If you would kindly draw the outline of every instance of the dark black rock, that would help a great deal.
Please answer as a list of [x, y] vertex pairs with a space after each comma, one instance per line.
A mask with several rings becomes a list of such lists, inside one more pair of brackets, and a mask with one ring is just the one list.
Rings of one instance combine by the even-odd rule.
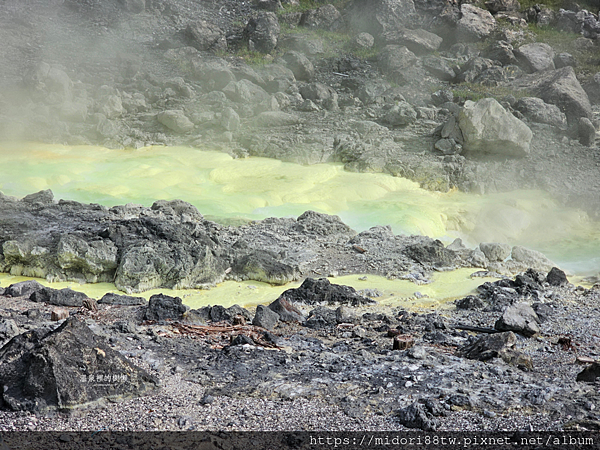
[[472, 343], [460, 348], [456, 350], [456, 355], [470, 359], [485, 361], [501, 356], [499, 355], [507, 349], [513, 348], [516, 343], [517, 339], [515, 334], [511, 332], [505, 332], [482, 336]]
[[30, 299], [32, 301], [40, 303], [46, 303], [58, 306], [79, 307], [83, 306], [83, 301], [89, 298], [82, 292], [73, 291], [69, 288], [61, 289], [60, 290], [44, 287], [40, 290], [36, 291], [31, 294]]
[[60, 327], [53, 331], [38, 329], [15, 337], [0, 350], [0, 382], [4, 388], [2, 398], [4, 407], [14, 410], [42, 411], [52, 409], [67, 409], [87, 404], [105, 398], [116, 400], [138, 396], [157, 387], [157, 381], [143, 370], [129, 362], [124, 356], [112, 349], [99, 337], [94, 334], [83, 322], [73, 317], [66, 320]]
[[553, 308], [549, 305], [544, 303], [533, 303], [532, 307], [539, 319], [540, 323], [546, 322], [555, 312]]
[[308, 318], [304, 324], [309, 328], [316, 329], [320, 329], [333, 327], [337, 325], [336, 311], [328, 308], [322, 307], [318, 307], [310, 312]]
[[142, 297], [136, 297], [111, 293], [106, 293], [98, 302], [98, 304], [121, 305], [126, 306], [143, 305], [147, 305], [148, 301]]
[[475, 296], [471, 295], [461, 299], [457, 299], [454, 303], [458, 309], [472, 310], [479, 309], [483, 308], [485, 306], [482, 300]]
[[331, 284], [327, 279], [323, 278], [317, 280], [312, 278], [307, 278], [298, 289], [290, 289], [281, 294], [280, 298], [284, 298], [289, 301], [303, 303], [311, 305], [317, 305], [322, 303], [329, 304], [342, 304], [356, 306], [375, 303], [376, 302], [366, 297], [360, 296], [355, 289], [349, 286]]
[[228, 312], [226, 308], [220, 305], [216, 305], [211, 308], [210, 313], [210, 318], [212, 322], [216, 322], [231, 321], [232, 317]]
[[469, 359], [473, 359], [481, 361], [487, 361], [499, 357], [507, 363], [526, 370], [532, 369], [532, 362], [530, 357], [519, 351], [514, 348], [517, 340], [516, 336], [512, 331], [482, 336], [471, 343], [457, 349], [456, 355]]
[[279, 315], [275, 312], [269, 308], [263, 305], [258, 305], [256, 311], [252, 324], [266, 329], [271, 330], [276, 326], [279, 321]]
[[435, 431], [437, 427], [437, 420], [428, 413], [424, 405], [418, 402], [415, 402], [407, 407], [399, 410], [396, 413], [401, 424], [409, 428], [415, 428], [427, 431]]
[[304, 318], [303, 314], [290, 303], [284, 296], [285, 292], [280, 297], [268, 306], [269, 310], [270, 309], [279, 315], [279, 319], [284, 322], [304, 322]]
[[177, 297], [172, 297], [161, 294], [158, 294], [151, 296], [145, 315], [145, 320], [155, 320], [160, 321], [168, 319], [180, 320], [188, 308], [182, 304], [181, 298]]
[[596, 382], [597, 379], [600, 378], [600, 363], [596, 362], [586, 367], [582, 372], [580, 372], [577, 376], [576, 380], [584, 382]]
[[546, 278], [546, 282], [547, 282], [552, 286], [562, 286], [568, 284], [568, 280], [566, 276], [565, 272], [555, 267], [553, 267], [548, 274]]
[[35, 280], [28, 280], [10, 285], [5, 289], [4, 295], [11, 297], [21, 297], [19, 296], [29, 297], [32, 293], [40, 290], [45, 287]]
[[232, 321], [236, 316], [242, 316], [246, 321], [250, 321], [252, 320], [252, 316], [250, 312], [244, 308], [236, 304], [228, 308], [227, 307], [227, 312], [230, 316]]

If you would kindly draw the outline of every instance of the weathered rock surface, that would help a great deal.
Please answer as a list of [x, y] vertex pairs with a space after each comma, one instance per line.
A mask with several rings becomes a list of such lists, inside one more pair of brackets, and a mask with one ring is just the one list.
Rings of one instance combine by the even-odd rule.
[[536, 73], [519, 78], [510, 83], [510, 86], [518, 90], [526, 90], [547, 103], [553, 104], [557, 106], [566, 114], [569, 124], [576, 123], [580, 117], [591, 117], [592, 112], [589, 98], [577, 79], [573, 68], [569, 66], [559, 69]]
[[553, 49], [548, 44], [542, 43], [534, 43], [530, 44], [524, 45], [515, 50], [515, 55], [525, 71], [530, 73], [555, 69], [554, 60], [555, 55]]
[[163, 321], [168, 319], [177, 320], [183, 318], [183, 315], [189, 308], [182, 304], [181, 298], [177, 297], [172, 297], [161, 294], [156, 294], [150, 297], [145, 314], [145, 319], [150, 320]]
[[529, 127], [504, 109], [497, 101], [491, 98], [481, 99], [476, 103], [467, 101], [459, 116], [459, 124], [464, 140], [464, 149], [469, 152], [517, 157], [523, 157], [528, 155], [530, 150], [530, 143], [533, 135]]
[[137, 396], [157, 388], [157, 380], [144, 371], [131, 363], [97, 336], [80, 319], [70, 318], [55, 330], [50, 331], [39, 328], [32, 332], [19, 335], [13, 339], [0, 350], [0, 382], [5, 387], [2, 395], [3, 405], [13, 410], [44, 411], [55, 409], [69, 409], [106, 399], [118, 400]]
[[358, 294], [354, 288], [342, 285], [332, 284], [325, 278], [317, 279], [307, 278], [299, 288], [286, 290], [281, 296], [287, 300], [293, 302], [311, 305], [316, 305], [325, 304], [330, 305], [335, 304], [357, 306], [376, 303], [374, 301]]
[[526, 336], [532, 336], [540, 332], [539, 323], [539, 318], [533, 309], [527, 303], [517, 303], [517, 304], [509, 306], [504, 312], [499, 320], [495, 323], [495, 328], [501, 331], [511, 331], [520, 333]]
[[252, 51], [256, 51], [264, 53], [269, 53], [273, 51], [277, 45], [280, 32], [280, 26], [276, 15], [271, 12], [263, 12], [258, 15], [258, 17], [250, 19], [244, 31], [244, 36], [248, 43], [248, 49]]
[[462, 16], [458, 22], [457, 27], [457, 42], [476, 42], [486, 38], [493, 32], [496, 27], [496, 21], [489, 11], [482, 9], [470, 4], [466, 3], [461, 5], [460, 10]]

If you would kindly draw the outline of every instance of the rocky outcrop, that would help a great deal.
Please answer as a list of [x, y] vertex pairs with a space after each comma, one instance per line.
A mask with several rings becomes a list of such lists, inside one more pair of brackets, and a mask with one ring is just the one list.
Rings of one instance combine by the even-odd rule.
[[558, 106], [566, 115], [569, 124], [575, 124], [582, 117], [590, 118], [592, 113], [590, 102], [588, 96], [581, 86], [571, 66], [559, 69], [536, 73], [519, 78], [510, 83], [510, 87], [520, 90], [524, 90], [533, 94], [548, 103]]
[[184, 34], [188, 44], [200, 51], [223, 51], [227, 49], [227, 43], [224, 31], [217, 26], [204, 20], [201, 20], [186, 27]]
[[459, 124], [464, 140], [464, 148], [467, 152], [499, 155], [513, 157], [523, 157], [529, 154], [529, 146], [533, 135], [530, 129], [521, 121], [508, 112], [495, 100], [490, 98], [480, 100], [476, 103], [467, 100], [459, 115]]
[[145, 371], [134, 365], [97, 336], [80, 319], [70, 318], [55, 330], [50, 331], [39, 328], [31, 332], [17, 336], [0, 350], [0, 383], [5, 387], [2, 396], [3, 406], [13, 410], [42, 411], [57, 409], [70, 409], [104, 400], [118, 400], [138, 396], [157, 388], [157, 381]]

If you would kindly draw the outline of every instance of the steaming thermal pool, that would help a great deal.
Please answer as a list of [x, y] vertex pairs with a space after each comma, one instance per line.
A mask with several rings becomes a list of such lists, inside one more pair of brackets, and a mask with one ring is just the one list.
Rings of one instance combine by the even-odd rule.
[[[135, 202], [149, 207], [157, 199], [182, 199], [191, 203], [206, 217], [222, 223], [233, 223], [275, 216], [297, 216], [309, 209], [338, 216], [358, 232], [376, 225], [390, 225], [395, 233], [428, 235], [448, 243], [458, 236], [470, 247], [482, 242], [504, 242], [514, 245], [523, 245], [543, 252], [562, 268], [579, 275], [597, 274], [600, 270], [600, 226], [582, 211], [562, 206], [543, 191], [518, 191], [483, 196], [458, 192], [441, 193], [424, 190], [412, 181], [383, 174], [347, 173], [339, 163], [305, 166], [264, 158], [235, 159], [224, 153], [181, 147], [152, 147], [135, 150], [113, 150], [100, 147], [17, 143], [0, 145], [0, 191], [7, 195], [22, 196], [44, 189], [52, 189], [55, 197], [109, 206]], [[237, 283], [244, 292], [254, 290]], [[423, 290], [413, 284], [412, 291]], [[340, 278], [336, 282], [351, 282]], [[260, 283], [251, 282], [258, 289]]]

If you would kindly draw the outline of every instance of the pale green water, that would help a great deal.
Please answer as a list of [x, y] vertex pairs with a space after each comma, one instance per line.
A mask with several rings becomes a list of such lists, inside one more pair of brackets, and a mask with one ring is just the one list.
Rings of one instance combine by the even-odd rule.
[[[485, 281], [492, 279], [471, 278], [474, 269], [460, 269], [449, 272], [434, 273], [433, 283], [419, 286], [408, 280], [389, 280], [381, 276], [368, 275], [366, 280], [358, 274], [329, 279], [333, 283], [351, 286], [358, 290], [365, 289], [377, 289], [381, 295], [374, 299], [380, 304], [390, 304], [408, 309], [439, 309], [455, 298], [464, 297]], [[251, 307], [272, 302], [285, 290], [298, 287], [300, 282], [291, 283], [285, 286], [274, 286], [255, 281], [236, 282], [226, 281], [213, 290], [177, 290], [155, 289], [134, 295], [149, 299], [153, 294], [161, 293], [181, 297], [184, 303], [194, 309], [202, 306], [219, 304], [227, 307], [237, 304], [244, 307]], [[69, 288], [83, 292], [90, 297], [98, 299], [108, 292], [123, 294], [112, 284], [107, 283], [89, 284], [81, 284], [70, 282], [49, 283], [45, 280], [37, 279], [42, 284], [56, 289]], [[7, 286], [30, 278], [0, 273], [0, 286]], [[419, 299], [415, 294], [419, 292]]]
[[345, 172], [341, 165], [329, 164], [304, 166], [263, 158], [234, 159], [226, 154], [181, 147], [156, 147], [137, 150], [111, 150], [99, 147], [73, 147], [53, 145], [19, 143], [0, 145], [0, 190], [8, 195], [21, 196], [43, 189], [51, 188], [56, 197], [111, 206], [126, 203], [138, 203], [148, 206], [158, 199], [182, 199], [195, 205], [203, 215], [226, 220], [235, 218], [260, 219], [272, 216], [296, 216], [308, 209], [338, 215], [355, 230], [361, 231], [375, 225], [391, 225], [395, 233], [428, 235], [448, 242], [459, 236], [470, 245], [492, 241], [524, 245], [544, 252], [562, 267], [579, 274], [592, 274], [600, 271], [600, 227], [581, 211], [562, 207], [545, 193], [538, 191], [520, 191], [482, 196], [457, 192], [435, 193], [420, 189], [416, 183], [382, 174], [361, 174]]

